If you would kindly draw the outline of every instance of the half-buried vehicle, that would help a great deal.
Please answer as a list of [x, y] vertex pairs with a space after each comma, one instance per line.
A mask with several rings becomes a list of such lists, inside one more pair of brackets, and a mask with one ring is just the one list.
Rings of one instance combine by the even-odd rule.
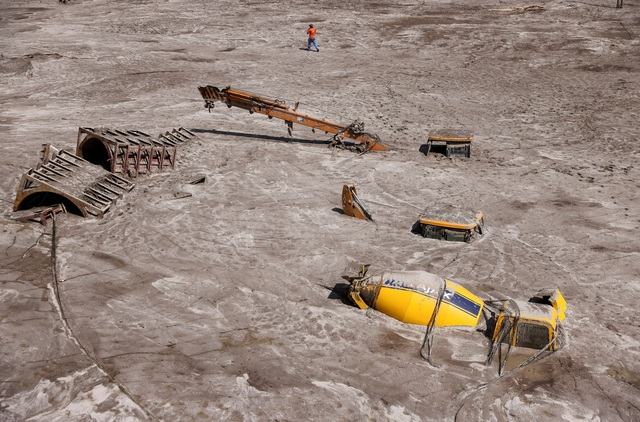
[[[565, 319], [566, 301], [558, 289], [540, 291], [527, 301], [507, 299], [484, 299], [454, 281], [423, 271], [392, 271], [374, 275], [368, 275], [369, 265], [361, 265], [357, 274], [343, 276], [350, 284], [348, 295], [352, 302], [361, 309], [372, 308], [405, 323], [428, 326], [420, 355], [430, 361], [434, 327], [465, 327], [483, 331], [491, 344], [486, 363], [490, 364], [496, 352], [500, 355], [498, 371], [502, 372], [512, 347], [522, 347], [539, 350], [535, 357], [546, 351], [553, 352], [562, 347], [562, 331], [561, 322]], [[502, 351], [502, 344], [506, 344], [506, 352]]]

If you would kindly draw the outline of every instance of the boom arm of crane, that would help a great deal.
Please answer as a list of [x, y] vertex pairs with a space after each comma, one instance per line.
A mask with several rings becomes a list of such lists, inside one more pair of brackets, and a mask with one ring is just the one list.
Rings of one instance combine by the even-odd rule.
[[350, 125], [342, 125], [308, 115], [297, 111], [298, 103], [292, 107], [284, 101], [260, 96], [252, 93], [227, 87], [222, 89], [210, 85], [198, 88], [205, 102], [205, 107], [211, 110], [216, 102], [224, 102], [229, 108], [236, 107], [247, 110], [251, 113], [260, 113], [270, 118], [274, 117], [285, 121], [290, 136], [294, 123], [333, 134], [334, 138], [334, 145], [342, 145], [342, 139], [347, 138], [352, 140], [359, 146], [358, 151], [385, 151], [389, 149], [386, 145], [382, 144], [378, 136], [364, 132], [364, 123], [356, 121]]

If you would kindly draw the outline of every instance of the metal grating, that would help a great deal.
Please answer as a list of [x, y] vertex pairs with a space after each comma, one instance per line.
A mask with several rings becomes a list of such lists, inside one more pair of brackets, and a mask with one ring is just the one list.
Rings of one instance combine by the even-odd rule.
[[132, 190], [135, 184], [115, 174], [109, 172], [67, 151], [58, 151], [45, 147], [42, 163], [35, 169], [30, 169], [24, 173], [18, 186], [16, 198], [14, 204], [14, 211], [28, 208], [32, 205], [38, 205], [34, 198], [40, 198], [43, 203], [45, 197], [50, 203], [53, 197], [65, 205], [71, 204], [76, 207], [83, 216], [89, 216], [102, 217], [124, 193]]
[[[155, 138], [144, 132], [137, 130], [124, 130], [108, 128], [101, 128], [79, 127], [76, 151], [77, 155], [103, 167], [113, 173], [136, 177], [140, 175], [175, 167], [177, 147], [184, 143], [197, 137], [194, 133], [182, 127], [165, 132]], [[101, 147], [95, 144], [100, 143]]]

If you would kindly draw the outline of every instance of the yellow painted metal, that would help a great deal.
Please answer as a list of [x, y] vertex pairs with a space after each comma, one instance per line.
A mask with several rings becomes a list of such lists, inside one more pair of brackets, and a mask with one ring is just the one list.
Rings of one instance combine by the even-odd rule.
[[291, 130], [294, 123], [336, 135], [353, 140], [357, 143], [365, 146], [367, 151], [388, 151], [389, 147], [379, 142], [377, 136], [362, 132], [354, 133], [349, 125], [335, 123], [301, 113], [297, 108], [298, 104], [292, 107], [284, 101], [257, 95], [253, 93], [227, 87], [223, 89], [208, 85], [198, 88], [205, 102], [205, 107], [211, 109], [216, 101], [224, 102], [229, 108], [233, 106], [248, 110], [252, 113], [259, 113], [269, 117], [284, 120]]
[[440, 129], [432, 132], [428, 134], [428, 140], [431, 141], [441, 142], [458, 143], [467, 143], [472, 142], [474, 138], [472, 132], [464, 130], [446, 129]]
[[552, 305], [557, 312], [557, 319], [560, 321], [564, 321], [565, 317], [567, 304], [565, 298], [558, 288], [555, 293], [551, 300]]
[[[442, 299], [434, 321], [434, 327], [477, 327], [481, 318], [487, 311], [492, 316], [487, 321], [488, 334], [494, 342], [501, 340], [514, 346], [555, 351], [561, 346], [559, 336], [561, 326], [559, 322], [565, 319], [566, 301], [558, 289], [540, 291], [528, 301], [505, 300], [503, 305], [495, 306], [496, 301], [487, 302], [457, 283], [430, 273], [421, 271], [388, 272], [373, 276], [366, 276], [368, 266], [361, 266], [357, 276], [343, 276], [350, 282], [349, 297], [360, 309], [372, 308], [405, 323], [421, 325], [429, 325], [437, 306], [438, 300], [442, 292]], [[509, 331], [503, 336], [505, 324]]]
[[558, 319], [557, 316], [557, 312], [554, 307], [549, 307], [549, 313], [546, 315], [541, 315], [522, 313], [520, 314], [519, 323], [526, 321], [533, 321], [544, 324], [549, 327], [553, 330], [556, 328]]
[[359, 309], [365, 309], [369, 308], [369, 307], [360, 296], [358, 292], [356, 291], [351, 291], [349, 294], [350, 299], [357, 305]]
[[420, 217], [419, 222], [422, 224], [447, 228], [461, 230], [472, 230], [476, 228], [479, 224], [481, 225], [483, 224], [484, 216], [482, 212], [478, 212], [475, 217], [473, 223], [462, 223], [442, 220], [425, 217]]
[[[376, 303], [376, 309], [394, 318], [406, 323], [422, 325], [427, 325], [432, 314], [435, 308], [436, 299], [415, 291], [381, 287]], [[466, 326], [475, 327], [479, 319], [464, 312], [447, 303], [442, 303], [435, 322], [435, 327], [456, 326]]]
[[[421, 290], [399, 286], [369, 284], [362, 286], [358, 286], [350, 292], [350, 296], [361, 309], [363, 303], [400, 321], [411, 324], [427, 325], [435, 309], [438, 293], [436, 289]], [[455, 282], [447, 280], [447, 288], [435, 321], [435, 327], [460, 326], [476, 327], [480, 318], [484, 304], [483, 300]], [[473, 313], [456, 305], [452, 298], [456, 295], [459, 300], [467, 300], [476, 307], [477, 312]]]
[[[512, 346], [542, 348], [547, 344], [552, 342], [556, 336], [558, 325], [558, 321], [564, 319], [564, 310], [562, 310], [562, 319], [555, 305], [551, 306], [540, 304], [532, 304], [528, 302], [519, 303], [519, 308], [520, 312], [517, 321], [515, 335], [511, 337], [507, 336], [507, 342], [511, 342]], [[546, 338], [544, 342], [539, 344], [535, 347], [527, 345], [519, 344], [519, 342], [530, 341], [526, 336], [520, 335], [519, 331], [532, 326], [540, 327], [546, 331]], [[503, 310], [498, 314], [493, 334], [492, 335], [493, 341], [497, 341], [503, 324], [509, 319], [511, 327], [515, 319], [515, 315], [511, 312]], [[558, 347], [556, 343], [550, 345], [549, 349], [553, 351]], [[560, 292], [556, 289], [556, 293], [560, 296], [562, 302], [567, 306]]]

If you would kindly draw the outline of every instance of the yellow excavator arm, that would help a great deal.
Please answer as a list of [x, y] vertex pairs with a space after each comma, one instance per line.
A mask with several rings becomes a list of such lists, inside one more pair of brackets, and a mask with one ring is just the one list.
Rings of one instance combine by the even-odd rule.
[[265, 115], [271, 118], [277, 118], [285, 121], [290, 136], [294, 123], [335, 135], [333, 145], [342, 146], [342, 138], [352, 139], [359, 148], [354, 148], [360, 152], [369, 151], [385, 151], [389, 149], [386, 145], [382, 144], [377, 135], [364, 132], [364, 123], [357, 121], [349, 125], [338, 124], [302, 113], [297, 110], [300, 103], [296, 103], [293, 107], [284, 101], [265, 97], [249, 92], [228, 87], [221, 89], [210, 85], [197, 88], [205, 101], [205, 107], [212, 110], [216, 102], [225, 103], [229, 108], [236, 107], [247, 110], [251, 113], [257, 113]]

